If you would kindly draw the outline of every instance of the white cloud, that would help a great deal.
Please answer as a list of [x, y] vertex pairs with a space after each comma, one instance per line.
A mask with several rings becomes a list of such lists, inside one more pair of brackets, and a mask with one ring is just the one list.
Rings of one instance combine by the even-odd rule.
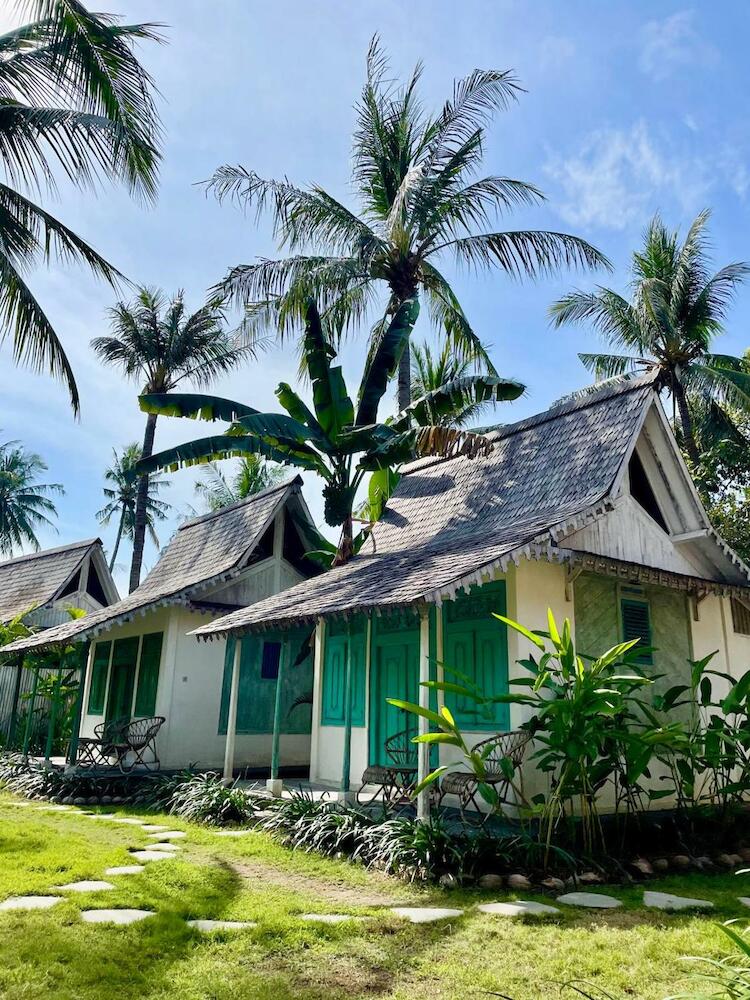
[[715, 61], [717, 57], [716, 49], [701, 37], [695, 26], [694, 10], [682, 10], [666, 18], [652, 20], [646, 23], [641, 32], [641, 48], [639, 66], [642, 71], [657, 81], [665, 79], [673, 73], [686, 67], [705, 66]]
[[600, 129], [586, 136], [577, 152], [565, 158], [549, 156], [545, 171], [558, 183], [562, 191], [562, 199], [554, 199], [560, 213], [571, 224], [619, 229], [644, 221], [663, 204], [675, 203], [684, 211], [696, 211], [703, 207], [713, 181], [708, 163], [658, 141], [651, 135], [645, 122], [639, 121], [628, 129]]

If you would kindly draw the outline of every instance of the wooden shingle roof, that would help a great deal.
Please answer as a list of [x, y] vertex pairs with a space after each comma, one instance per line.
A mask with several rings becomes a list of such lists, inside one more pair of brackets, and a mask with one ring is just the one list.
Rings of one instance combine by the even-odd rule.
[[641, 427], [645, 413], [654, 400], [653, 377], [626, 380], [494, 432], [495, 448], [486, 459], [423, 460], [409, 467], [371, 539], [349, 563], [197, 629], [194, 634], [205, 638], [315, 622], [318, 617], [408, 606], [449, 596], [514, 557], [560, 524], [570, 522], [592, 510], [607, 497]]

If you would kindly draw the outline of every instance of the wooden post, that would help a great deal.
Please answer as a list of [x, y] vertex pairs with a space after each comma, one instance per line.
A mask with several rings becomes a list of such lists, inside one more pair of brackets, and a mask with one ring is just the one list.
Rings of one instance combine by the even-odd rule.
[[68, 749], [67, 761], [69, 770], [74, 770], [77, 763], [78, 746], [83, 710], [84, 693], [87, 679], [91, 670], [91, 660], [93, 656], [93, 644], [87, 641], [82, 644], [79, 650], [80, 676], [71, 734]]
[[347, 623], [347, 630], [344, 702], [344, 738], [342, 772], [340, 791], [342, 800], [348, 799], [350, 790], [351, 733], [352, 725], [352, 642], [351, 623]]
[[[430, 689], [422, 684], [430, 679], [429, 620], [429, 607], [420, 607], [419, 681], [419, 706], [425, 709], [430, 709]], [[430, 760], [429, 745], [425, 743], [418, 743], [418, 771], [417, 776], [419, 784], [426, 778], [430, 771]], [[428, 822], [430, 814], [430, 792], [429, 787], [418, 794], [417, 801], [417, 817], [420, 822]], [[429, 730], [428, 720], [420, 716], [418, 722], [419, 735], [425, 735]]]
[[58, 666], [57, 676], [54, 684], [47, 730], [47, 735], [45, 753], [45, 764], [49, 764], [51, 759], [54, 736], [54, 730], [56, 722], [62, 680], [64, 656], [61, 656]]
[[267, 781], [267, 790], [275, 797], [281, 797], [283, 783], [279, 777], [280, 751], [280, 734], [282, 718], [282, 703], [283, 685], [286, 669], [286, 663], [289, 653], [289, 642], [288, 637], [281, 643], [275, 693], [270, 780]]
[[24, 656], [22, 653], [17, 662], [13, 693], [12, 709], [9, 724], [7, 740], [8, 749], [13, 749], [14, 744], [18, 713], [18, 706], [23, 669]]
[[225, 784], [231, 784], [233, 780], [235, 745], [240, 674], [241, 654], [242, 643], [240, 637], [234, 637], [234, 649], [228, 711], [223, 780]]
[[35, 702], [39, 678], [39, 669], [37, 666], [34, 671], [34, 677], [25, 727], [23, 746], [22, 752], [25, 759], [27, 758], [31, 735], [31, 730], [33, 717], [34, 703]]

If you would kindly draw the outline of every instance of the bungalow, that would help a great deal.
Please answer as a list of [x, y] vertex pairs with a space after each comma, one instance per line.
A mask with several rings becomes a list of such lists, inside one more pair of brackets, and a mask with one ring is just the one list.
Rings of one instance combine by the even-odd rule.
[[[313, 524], [301, 495], [300, 477], [225, 508], [182, 524], [143, 583], [121, 602], [9, 645], [5, 651], [24, 653], [78, 643], [85, 652], [85, 676], [81, 691], [79, 736], [95, 737], [95, 727], [112, 720], [165, 717], [155, 745], [162, 767], [216, 766], [224, 762], [229, 702], [233, 703], [232, 761], [245, 768], [268, 764], [275, 711], [280, 715], [280, 749], [286, 764], [306, 767], [309, 761], [312, 670], [308, 630], [298, 630], [294, 662], [286, 673], [283, 687], [276, 684], [281, 644], [270, 634], [241, 643], [241, 663], [232, 688], [231, 665], [234, 661], [234, 645], [207, 647], [190, 634], [205, 618], [211, 620], [298, 583], [318, 572], [304, 555], [314, 546]], [[77, 733], [70, 754], [74, 763], [77, 746]]]
[[[428, 693], [418, 682], [442, 673], [441, 662], [468, 675], [487, 693], [507, 692], [509, 678], [523, 672], [516, 662], [531, 652], [530, 643], [491, 617], [491, 611], [504, 613], [533, 629], [545, 629], [549, 607], [558, 619], [570, 618], [579, 650], [597, 655], [619, 641], [638, 637], [655, 649], [647, 664], [669, 684], [688, 676], [688, 660], [718, 650], [716, 668], [737, 676], [750, 665], [750, 570], [714, 531], [694, 487], [650, 378], [630, 377], [493, 432], [494, 450], [484, 459], [421, 460], [408, 468], [370, 540], [350, 563], [202, 626], [194, 633], [204, 639], [248, 637], [315, 628], [311, 780], [340, 787], [344, 794], [358, 785], [367, 766], [385, 764], [385, 741], [406, 727], [405, 715], [385, 701], [391, 697], [429, 705]], [[524, 720], [524, 708], [498, 704], [492, 717], [480, 720], [461, 699], [445, 695], [448, 706], [476, 743], [492, 732], [516, 729]], [[418, 755], [421, 775], [428, 769], [427, 747]], [[542, 777], [524, 771], [527, 792]], [[440, 747], [441, 762], [450, 761], [454, 748]]]
[[[119, 596], [103, 554], [101, 539], [95, 538], [40, 551], [10, 559], [0, 563], [0, 623], [5, 624], [22, 615], [26, 624], [35, 629], [46, 629], [69, 620], [68, 609], [79, 608], [91, 613], [118, 601]], [[4, 745], [15, 745], [20, 698], [31, 693], [34, 680], [31, 671], [25, 671], [18, 662], [0, 665], [0, 736]], [[38, 728], [43, 728], [42, 705], [35, 704]]]

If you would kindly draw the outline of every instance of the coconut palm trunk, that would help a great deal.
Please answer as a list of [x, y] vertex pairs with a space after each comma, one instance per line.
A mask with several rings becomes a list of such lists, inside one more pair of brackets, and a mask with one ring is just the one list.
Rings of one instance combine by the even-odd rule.
[[[142, 475], [139, 480], [135, 511], [133, 549], [129, 583], [129, 589], [131, 593], [139, 586], [142, 566], [147, 523], [147, 511], [149, 480], [149, 475]], [[142, 451], [142, 458], [147, 460], [153, 453], [157, 415], [148, 413]]]

